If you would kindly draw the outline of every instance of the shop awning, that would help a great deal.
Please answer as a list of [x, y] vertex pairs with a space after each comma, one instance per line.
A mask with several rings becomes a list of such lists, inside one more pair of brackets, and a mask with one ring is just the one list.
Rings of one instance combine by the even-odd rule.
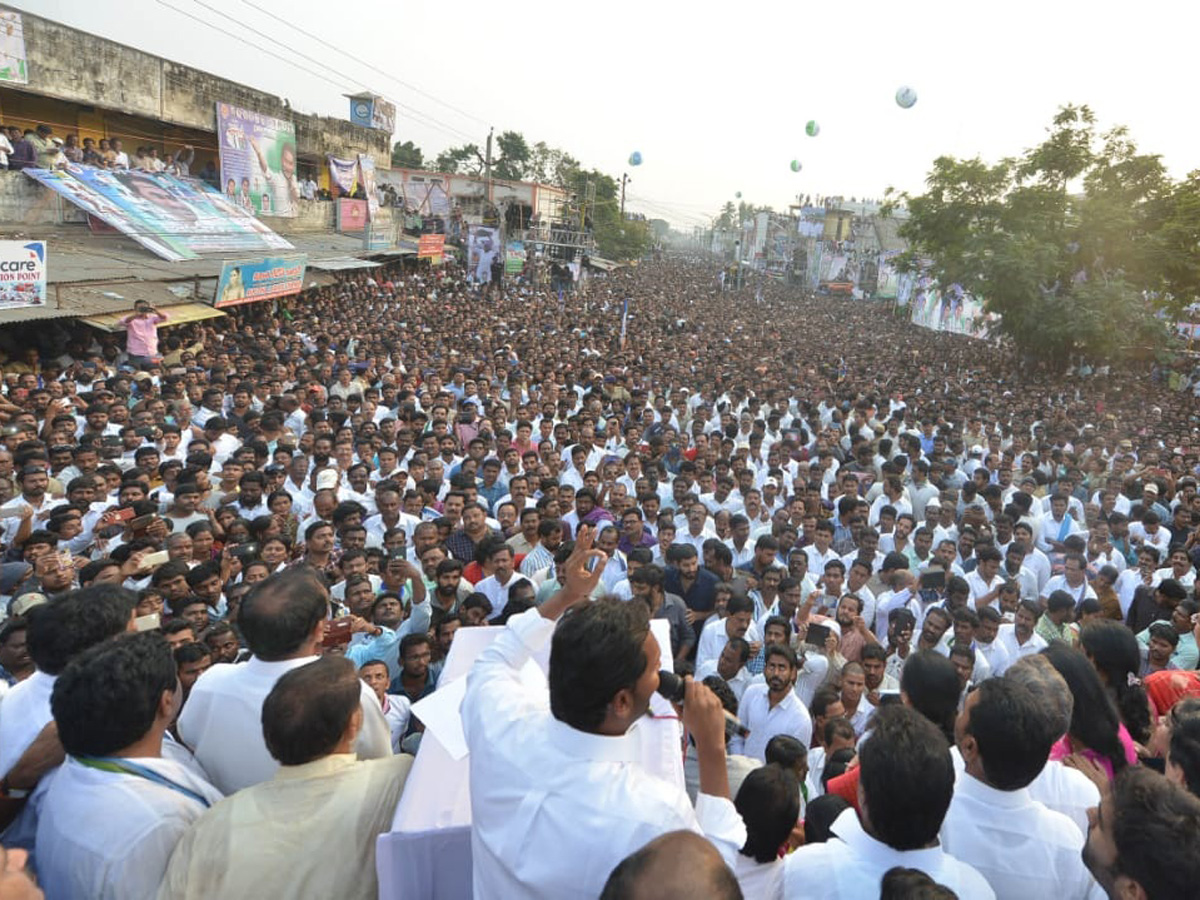
[[329, 271], [338, 271], [379, 267], [380, 263], [372, 261], [347, 256], [345, 257], [335, 257], [316, 260], [309, 259], [308, 268]]
[[588, 265], [605, 272], [611, 272], [621, 267], [622, 264], [597, 256], [588, 256]]
[[[226, 316], [223, 311], [203, 303], [192, 302], [160, 307], [161, 311], [168, 316], [168, 320], [158, 327], [163, 328], [214, 318]], [[125, 330], [119, 321], [133, 312], [132, 307], [120, 311], [82, 317], [79, 321], [106, 332], [113, 332]]]

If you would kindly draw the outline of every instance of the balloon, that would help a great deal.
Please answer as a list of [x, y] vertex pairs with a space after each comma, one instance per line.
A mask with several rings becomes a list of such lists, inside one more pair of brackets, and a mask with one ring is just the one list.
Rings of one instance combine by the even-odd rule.
[[742, 194], [739, 190], [738, 192], [736, 192], [735, 197], [736, 199], [740, 199], [742, 198]]
[[896, 91], [895, 98], [897, 104], [904, 109], [910, 109], [917, 101], [917, 93], [912, 87], [906, 86], [902, 86]]
[[802, 165], [799, 160], [791, 160], [790, 167], [792, 172], [797, 172], [801, 171]]
[[820, 125], [814, 120], [809, 120], [805, 127], [806, 134], [810, 137], [816, 137], [820, 131]]
[[642, 164], [643, 159], [640, 151], [634, 151], [630, 156], [628, 161], [631, 166], [638, 166]]

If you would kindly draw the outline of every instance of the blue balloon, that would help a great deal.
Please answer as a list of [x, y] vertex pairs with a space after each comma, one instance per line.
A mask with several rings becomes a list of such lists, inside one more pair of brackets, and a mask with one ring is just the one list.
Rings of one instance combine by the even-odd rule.
[[629, 164], [632, 166], [637, 166], [641, 165], [643, 160], [642, 155], [639, 151], [634, 151], [629, 158]]

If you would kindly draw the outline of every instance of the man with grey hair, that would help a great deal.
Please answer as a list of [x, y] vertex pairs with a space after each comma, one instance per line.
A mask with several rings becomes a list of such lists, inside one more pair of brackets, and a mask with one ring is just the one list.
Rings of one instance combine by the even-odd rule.
[[[1100, 798], [1098, 786], [1075, 765], [1075, 757], [1068, 757], [1065, 761], [1048, 761], [1042, 771], [1027, 788], [1031, 797], [1051, 809], [1065, 814], [1077, 825], [1084, 836], [1088, 834], [1088, 810], [1098, 805]], [[1029, 689], [1038, 702], [1039, 709], [1053, 725], [1054, 731], [1060, 735], [1067, 733], [1073, 712], [1073, 698], [1067, 683], [1044, 656], [1036, 654], [1020, 658], [1006, 670], [1004, 677], [1019, 682]], [[1080, 765], [1089, 765], [1084, 759]]]

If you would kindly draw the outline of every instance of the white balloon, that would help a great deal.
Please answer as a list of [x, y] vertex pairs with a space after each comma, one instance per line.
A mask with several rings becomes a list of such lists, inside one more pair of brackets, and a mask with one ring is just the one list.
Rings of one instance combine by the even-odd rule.
[[910, 109], [917, 101], [917, 92], [911, 86], [902, 86], [896, 91], [895, 98], [897, 104], [904, 109]]

